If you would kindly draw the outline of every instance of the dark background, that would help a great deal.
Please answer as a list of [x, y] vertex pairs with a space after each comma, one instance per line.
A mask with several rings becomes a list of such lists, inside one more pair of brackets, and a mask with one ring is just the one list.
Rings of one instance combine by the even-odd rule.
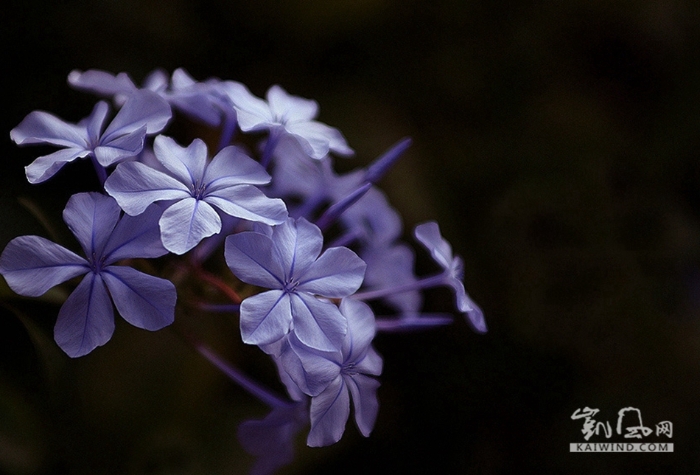
[[[490, 333], [476, 336], [460, 318], [453, 326], [424, 333], [379, 336], [375, 342], [385, 361], [378, 420], [371, 438], [364, 440], [351, 422], [342, 441], [327, 449], [308, 449], [300, 436], [295, 462], [280, 473], [410, 473], [451, 474], [570, 473], [574, 474], [697, 473], [700, 468], [700, 176], [700, 16], [694, 0], [512, 2], [456, 0], [231, 1], [157, 0], [68, 1], [12, 0], [3, 6], [0, 34], [3, 68], [1, 245], [16, 235], [47, 232], [17, 201], [32, 203], [70, 244], [59, 215], [71, 193], [95, 186], [83, 163], [46, 184], [29, 187], [22, 171], [38, 151], [13, 145], [8, 132], [34, 109], [46, 110], [72, 122], [89, 114], [95, 97], [69, 89], [65, 78], [73, 68], [128, 72], [138, 83], [151, 69], [184, 67], [196, 79], [215, 77], [240, 81], [261, 97], [272, 83], [321, 103], [320, 120], [341, 129], [358, 156], [340, 167], [363, 166], [404, 135], [414, 137], [414, 147], [380, 184], [403, 217], [408, 236], [414, 224], [434, 218], [465, 263], [465, 287], [485, 311]], [[236, 426], [247, 417], [264, 415], [265, 408], [217, 372], [170, 331], [142, 332], [120, 321], [111, 342], [82, 359], [70, 360], [53, 344], [51, 332], [60, 301], [18, 299], [5, 288], [0, 318], [0, 474], [243, 474], [251, 461], [236, 442]], [[674, 423], [674, 454], [569, 454], [569, 442], [583, 442], [581, 421], [570, 420], [575, 410], [587, 406], [600, 409], [598, 419], [615, 424], [618, 409], [639, 407], [647, 427], [667, 419]], [[269, 362], [253, 348], [242, 348], [234, 319], [208, 315], [197, 322], [200, 334], [240, 367], [275, 384]], [[431, 308], [449, 309], [449, 292], [429, 294]], [[419, 273], [436, 270], [423, 254], [418, 254]]]

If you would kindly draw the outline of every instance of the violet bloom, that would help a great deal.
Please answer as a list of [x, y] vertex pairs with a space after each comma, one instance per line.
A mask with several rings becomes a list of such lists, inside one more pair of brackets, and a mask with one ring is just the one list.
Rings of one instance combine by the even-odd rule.
[[61, 147], [61, 150], [39, 157], [26, 167], [26, 175], [29, 182], [33, 184], [44, 182], [56, 174], [64, 165], [77, 159], [90, 157], [97, 162], [96, 168], [103, 182], [105, 177], [104, 168], [139, 154], [143, 147], [146, 135], [156, 133], [162, 130], [170, 119], [172, 114], [169, 105], [156, 94], [148, 91], [141, 91], [134, 94], [126, 102], [106, 128], [104, 127], [109, 108], [106, 102], [100, 101], [94, 108], [90, 115], [77, 124], [68, 123], [51, 114], [41, 111], [32, 112], [16, 127], [10, 133], [11, 139], [19, 145], [36, 144], [47, 144]]
[[158, 230], [154, 223], [159, 210], [152, 208], [139, 217], [120, 216], [121, 211], [113, 198], [97, 193], [80, 193], [70, 197], [63, 214], [64, 220], [78, 240], [87, 258], [83, 258], [59, 245], [39, 236], [22, 236], [11, 240], [0, 257], [0, 271], [13, 291], [21, 295], [34, 297], [42, 295], [51, 288], [72, 278], [86, 274], [61, 307], [54, 331], [56, 343], [71, 357], [79, 357], [106, 343], [111, 337], [115, 328], [112, 301], [123, 318], [136, 327], [148, 330], [158, 330], [173, 322], [176, 293], [174, 285], [169, 281], [142, 273], [130, 267], [114, 265], [121, 260], [131, 258], [155, 258], [167, 253], [160, 242]]
[[451, 287], [455, 294], [458, 310], [466, 315], [468, 321], [476, 331], [483, 333], [487, 331], [483, 313], [479, 307], [473, 302], [466, 292], [462, 281], [463, 277], [463, 260], [458, 256], [453, 256], [450, 244], [441, 236], [438, 224], [434, 222], [426, 222], [415, 227], [414, 234], [417, 240], [430, 252], [432, 257], [445, 270], [445, 283]]
[[71, 71], [68, 77], [69, 84], [76, 89], [92, 92], [101, 96], [113, 97], [115, 103], [122, 104], [132, 95], [140, 90], [148, 90], [157, 94], [175, 108], [190, 117], [203, 122], [211, 126], [219, 126], [222, 114], [220, 106], [221, 102], [209, 84], [196, 81], [182, 68], [177, 68], [172, 74], [170, 79], [165, 71], [158, 69], [150, 73], [144, 80], [141, 87], [137, 86], [127, 73], [113, 74], [102, 70]]
[[240, 307], [240, 324], [243, 341], [248, 344], [265, 345], [277, 342], [292, 330], [304, 345], [323, 351], [335, 351], [340, 347], [347, 328], [346, 320], [335, 304], [325, 299], [342, 298], [352, 294], [361, 286], [365, 270], [365, 263], [352, 251], [343, 247], [331, 247], [321, 254], [324, 239], [319, 228], [302, 218], [295, 221], [290, 218], [284, 223], [265, 232], [243, 232], [228, 236], [225, 245], [225, 259], [231, 271], [242, 281], [271, 290], [246, 298]]
[[354, 153], [339, 130], [314, 120], [318, 113], [318, 105], [316, 101], [290, 95], [284, 89], [277, 85], [273, 85], [267, 92], [266, 101], [255, 96], [243, 85], [239, 83], [228, 82], [222, 84], [222, 89], [232, 102], [237, 113], [238, 124], [242, 131], [247, 132], [266, 130], [270, 132], [270, 140], [274, 147], [279, 137], [283, 134], [288, 134], [294, 137], [310, 157], [320, 159], [327, 155], [329, 151], [344, 156], [348, 156]]
[[281, 356], [285, 368], [293, 380], [305, 391], [312, 390], [311, 395], [310, 413], [311, 427], [307, 440], [308, 446], [325, 446], [335, 443], [342, 437], [350, 412], [350, 398], [353, 402], [355, 421], [361, 433], [367, 438], [373, 429], [378, 411], [378, 403], [376, 393], [379, 383], [373, 376], [380, 376], [382, 369], [382, 359], [370, 344], [376, 333], [375, 317], [367, 304], [350, 298], [344, 298], [340, 305], [340, 311], [347, 319], [348, 329], [340, 350], [330, 353], [323, 353], [311, 350], [295, 343], [294, 337], [290, 336]]
[[166, 249], [177, 254], [184, 254], [205, 238], [221, 232], [222, 222], [217, 209], [230, 216], [272, 225], [282, 223], [287, 217], [286, 206], [282, 200], [269, 198], [255, 186], [269, 183], [270, 177], [262, 166], [233, 146], [223, 148], [209, 163], [207, 159], [207, 147], [202, 140], [196, 139], [186, 148], [180, 147], [171, 137], [157, 136], [154, 143], [154, 154], [164, 171], [152, 168], [141, 162], [129, 162], [120, 164], [105, 183], [105, 190], [114, 197], [127, 214], [136, 215], [141, 213], [152, 203], [160, 201], [171, 201], [159, 221], [162, 241]]

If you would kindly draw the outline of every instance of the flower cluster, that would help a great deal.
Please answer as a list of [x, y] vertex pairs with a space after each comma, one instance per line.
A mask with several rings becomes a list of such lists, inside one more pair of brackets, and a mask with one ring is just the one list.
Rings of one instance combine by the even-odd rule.
[[[463, 265], [432, 221], [416, 226], [414, 236], [443, 270], [432, 276], [415, 276], [413, 248], [403, 240], [403, 221], [376, 184], [412, 143], [401, 139], [367, 167], [340, 175], [333, 170], [334, 156], [349, 157], [354, 153], [339, 130], [317, 121], [318, 103], [291, 95], [275, 84], [262, 100], [240, 83], [215, 79], [196, 81], [180, 68], [170, 75], [155, 70], [139, 88], [125, 72], [116, 75], [96, 70], [71, 72], [67, 80], [72, 87], [102, 96], [88, 116], [74, 124], [42, 111], [31, 112], [9, 135], [18, 145], [43, 144], [57, 148], [26, 166], [26, 179], [33, 184], [49, 180], [78, 158], [91, 160], [102, 188], [72, 195], [62, 216], [83, 250], [84, 257], [40, 236], [20, 236], [10, 241], [0, 256], [0, 272], [14, 293], [37, 297], [60, 284], [74, 289], [60, 308], [55, 328], [55, 341], [70, 357], [80, 357], [107, 343], [114, 330], [114, 308], [131, 325], [155, 331], [188, 314], [177, 310], [192, 304], [177, 301], [181, 281], [168, 272], [196, 270], [232, 301], [228, 304], [199, 302], [200, 308], [231, 313], [239, 318], [242, 342], [257, 346], [275, 361], [288, 398], [280, 398], [228, 364], [197, 339], [190, 339], [201, 354], [243, 387], [269, 405], [272, 411], [264, 421], [249, 421], [240, 427], [246, 448], [256, 455], [267, 449], [255, 440], [276, 440], [280, 446], [267, 448], [280, 456], [265, 458], [263, 472], [287, 461], [292, 435], [309, 424], [307, 444], [320, 447], [340, 440], [352, 410], [359, 432], [368, 437], [378, 414], [377, 392], [383, 361], [371, 344], [378, 332], [428, 328], [453, 322], [451, 315], [424, 312], [422, 290], [443, 285], [454, 292], [456, 309], [478, 333], [487, 331], [482, 312], [467, 294], [462, 283]], [[219, 142], [211, 145], [198, 138], [185, 145], [165, 133], [176, 114], [218, 132]], [[140, 260], [168, 256], [177, 263], [157, 277], [137, 270]], [[232, 273], [225, 276], [207, 274], [202, 265], [219, 255]], [[259, 431], [283, 428], [285, 433], [262, 438]], [[375, 308], [390, 309], [392, 314], [375, 316]], [[117, 112], [107, 121], [113, 107]]]

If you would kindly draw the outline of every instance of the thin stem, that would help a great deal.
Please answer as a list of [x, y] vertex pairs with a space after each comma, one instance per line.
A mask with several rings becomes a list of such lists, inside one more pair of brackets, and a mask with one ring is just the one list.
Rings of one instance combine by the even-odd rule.
[[238, 313], [240, 310], [240, 304], [215, 304], [203, 302], [199, 302], [196, 304], [199, 309], [210, 312], [221, 313]]
[[218, 289], [225, 295], [235, 304], [239, 304], [242, 302], [242, 298], [229, 286], [217, 276], [205, 270], [199, 266], [193, 266], [193, 268], [198, 277], [207, 282], [213, 285]]
[[361, 292], [354, 294], [353, 298], [361, 300], [372, 300], [409, 291], [416, 290], [443, 285], [446, 280], [446, 274], [445, 272], [431, 276], [425, 277], [415, 281], [400, 285]]
[[187, 333], [184, 337], [200, 354], [230, 379], [250, 394], [271, 408], [286, 407], [292, 403], [278, 396], [271, 391], [243, 373], [225, 360], [206, 345], [197, 340]]

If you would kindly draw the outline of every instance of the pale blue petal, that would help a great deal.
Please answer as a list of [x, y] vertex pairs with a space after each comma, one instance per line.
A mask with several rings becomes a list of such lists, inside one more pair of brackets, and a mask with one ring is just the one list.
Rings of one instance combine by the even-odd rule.
[[255, 232], [241, 232], [227, 237], [225, 243], [225, 257], [227, 264], [236, 277], [246, 283], [266, 288], [274, 288], [279, 289], [283, 288], [284, 270], [281, 261], [271, 239], [266, 235]]
[[341, 247], [334, 247], [326, 250], [303, 274], [298, 276], [300, 284], [297, 289], [331, 298], [340, 298], [345, 297], [353, 293], [361, 286], [364, 276], [366, 265], [354, 252], [347, 248]]
[[457, 307], [465, 316], [468, 323], [472, 326], [474, 330], [480, 333], [487, 333], [487, 327], [483, 312], [473, 301], [466, 292], [463, 284], [459, 279], [451, 278], [446, 282], [454, 291], [457, 303]]
[[85, 128], [88, 139], [87, 146], [90, 148], [94, 147], [99, 142], [102, 129], [103, 129], [107, 116], [110, 110], [109, 105], [104, 101], [99, 101], [94, 107], [90, 115], [82, 120], [78, 125]]
[[121, 211], [115, 200], [111, 197], [95, 192], [73, 194], [70, 198], [63, 212], [63, 218], [66, 223], [77, 239], [88, 257], [95, 255], [100, 256], [104, 247], [119, 219]]
[[352, 396], [355, 420], [358, 428], [363, 436], [368, 437], [374, 427], [378, 413], [379, 407], [377, 396], [377, 390], [380, 384], [376, 379], [358, 373], [354, 375], [344, 377], [345, 382]]
[[220, 209], [228, 215], [270, 225], [282, 224], [288, 217], [285, 203], [281, 199], [269, 198], [261, 191], [253, 185], [236, 185], [207, 192], [204, 200]]
[[114, 303], [120, 315], [128, 322], [136, 327], [148, 330], [158, 330], [174, 322], [174, 310], [177, 296], [175, 287], [170, 281], [142, 273], [132, 268], [124, 266], [109, 266], [103, 271], [102, 276], [112, 297]]
[[445, 240], [441, 236], [438, 224], [434, 221], [430, 221], [416, 226], [414, 230], [414, 234], [416, 238], [431, 254], [434, 260], [443, 268], [447, 269], [451, 266], [452, 258], [452, 250], [450, 244]]
[[207, 163], [207, 148], [205, 143], [200, 139], [194, 139], [192, 143], [187, 147], [181, 147], [175, 140], [166, 136], [160, 135], [155, 138], [154, 145], [154, 150], [156, 157], [161, 164], [178, 180], [189, 187], [196, 184], [198, 186], [203, 184], [204, 173]]
[[145, 211], [148, 206], [156, 201], [180, 199], [191, 197], [189, 188], [174, 178], [139, 162], [123, 162], [117, 166], [115, 170], [105, 182], [105, 191], [116, 199], [122, 209], [128, 214], [137, 215]]
[[344, 140], [338, 130], [316, 121], [310, 121], [308, 122], [298, 122], [286, 124], [285, 128], [287, 132], [299, 138], [307, 143], [311, 150], [310, 156], [315, 159], [320, 159], [326, 156], [331, 149], [331, 143], [334, 144], [334, 151], [342, 155], [349, 155], [353, 153], [347, 145], [343, 146]]
[[21, 123], [10, 131], [10, 136], [13, 141], [19, 145], [34, 144], [49, 144], [58, 146], [85, 149], [88, 145], [87, 141], [88, 137], [85, 129], [74, 124], [68, 123], [53, 115], [42, 111], [33, 111], [25, 117]]
[[90, 270], [86, 260], [61, 246], [39, 236], [20, 236], [10, 241], [3, 251], [0, 257], [0, 271], [11, 289], [18, 294], [33, 297], [40, 296], [53, 287], [72, 278], [84, 274]]
[[102, 280], [98, 274], [89, 273], [69, 296], [61, 308], [54, 329], [54, 337], [57, 344], [71, 357], [77, 357], [85, 355], [97, 347], [105, 344], [112, 336], [114, 329], [114, 317], [112, 303]]
[[119, 260], [129, 258], [153, 258], [162, 256], [168, 252], [162, 244], [158, 222], [162, 214], [162, 210], [158, 204], [153, 204], [144, 212], [137, 216], [123, 215], [116, 226], [104, 248], [103, 257], [105, 265], [109, 265]]
[[226, 81], [221, 84], [221, 88], [233, 104], [236, 111], [239, 127], [246, 132], [266, 128], [272, 123], [273, 119], [272, 114], [268, 105], [265, 101], [253, 95], [244, 85], [237, 82], [230, 81]]
[[77, 159], [87, 157], [91, 152], [83, 148], [66, 148], [47, 155], [36, 158], [31, 164], [25, 167], [25, 171], [28, 182], [32, 184], [36, 184], [44, 182], [54, 176], [64, 165]]
[[94, 149], [94, 154], [96, 159], [102, 166], [107, 167], [115, 164], [128, 158], [137, 156], [143, 148], [146, 131], [145, 125], [129, 133], [115, 138], [115, 139], [102, 143]]
[[145, 125], [147, 129], [147, 134], [153, 134], [162, 130], [167, 124], [172, 116], [172, 111], [168, 103], [156, 93], [146, 90], [138, 90], [130, 96], [104, 132], [102, 138], [102, 142], [108, 142], [115, 139], [116, 137], [136, 131]]
[[274, 117], [279, 120], [285, 122], [308, 121], [316, 117], [319, 108], [318, 103], [314, 100], [306, 99], [288, 94], [283, 88], [278, 85], [273, 85], [268, 90], [266, 96], [270, 109]]
[[368, 350], [371, 343], [376, 334], [376, 327], [374, 314], [371, 309], [366, 303], [350, 298], [344, 298], [340, 305], [339, 310], [347, 318], [347, 334], [343, 342], [342, 351], [346, 362], [356, 362], [362, 359]]
[[347, 320], [333, 303], [322, 301], [311, 295], [298, 293], [291, 296], [291, 303], [293, 319], [293, 331], [301, 343], [313, 349], [331, 352], [340, 350], [347, 330]]
[[296, 220], [289, 218], [286, 222], [277, 226], [273, 230], [272, 239], [282, 258], [284, 267], [287, 272], [286, 276], [297, 276], [302, 275], [311, 264], [316, 260], [320, 253], [323, 245], [323, 237], [319, 228], [313, 224], [302, 218]]
[[307, 438], [307, 444], [312, 447], [327, 446], [338, 442], [343, 435], [350, 411], [350, 396], [343, 378], [336, 378], [322, 393], [312, 398], [310, 408], [311, 428]]
[[263, 166], [248, 156], [235, 146], [228, 146], [219, 151], [207, 167], [202, 181], [207, 185], [207, 190], [215, 190], [222, 187], [227, 187], [232, 185], [245, 184], [261, 185], [269, 183], [271, 178]]
[[382, 358], [371, 345], [361, 360], [354, 362], [354, 368], [356, 372], [371, 375], [378, 376], [382, 373], [383, 363]]
[[327, 387], [330, 382], [340, 375], [342, 359], [340, 352], [329, 353], [312, 351], [299, 342], [293, 332], [287, 337], [280, 354], [279, 360], [285, 372], [302, 392], [310, 396], [316, 396]]
[[247, 344], [264, 345], [272, 343], [280, 339], [289, 332], [292, 321], [292, 316], [289, 296], [280, 290], [271, 290], [247, 298], [242, 302], [240, 312], [240, 324], [242, 340]]
[[171, 252], [180, 255], [190, 250], [203, 239], [221, 231], [221, 221], [219, 216], [211, 206], [203, 201], [188, 197], [172, 205], [163, 212], [159, 222], [161, 237], [164, 247]]
[[106, 96], [112, 96], [118, 94], [129, 94], [136, 91], [137, 87], [126, 73], [120, 73], [116, 75], [100, 70], [90, 70], [83, 72], [76, 70], [72, 70], [68, 76], [68, 83], [75, 88], [82, 90], [89, 91]]

